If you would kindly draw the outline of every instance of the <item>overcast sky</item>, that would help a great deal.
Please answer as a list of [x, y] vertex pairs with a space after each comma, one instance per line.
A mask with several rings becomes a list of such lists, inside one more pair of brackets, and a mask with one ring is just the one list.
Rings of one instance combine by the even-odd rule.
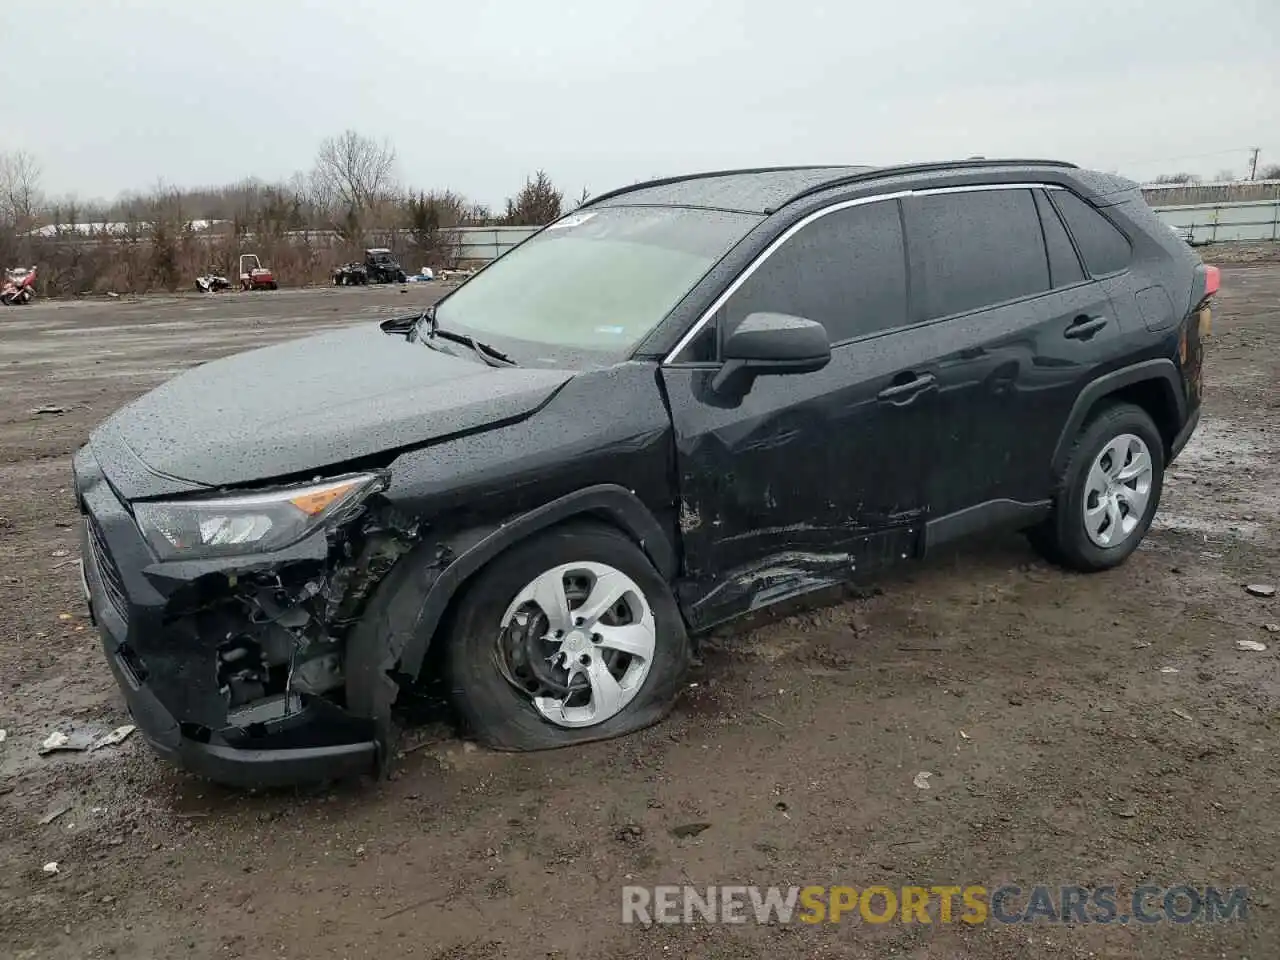
[[0, 59], [0, 86], [8, 112], [0, 149], [26, 149], [41, 161], [47, 192], [100, 198], [163, 181], [189, 187], [255, 177], [272, 181], [310, 166], [320, 140], [348, 127], [395, 144], [401, 181], [422, 188], [449, 187], [496, 206], [536, 168], [544, 168], [567, 193], [598, 192], [648, 176], [715, 168], [794, 163], [888, 162], [973, 155], [1058, 157], [1144, 179], [1177, 168], [1212, 176], [1222, 169], [1245, 170], [1250, 146], [1262, 147], [1262, 163], [1280, 163], [1280, 2], [1276, 0], [1127, 0], [1071, 4], [1014, 0], [921, 0], [819, 3], [808, 0], [460, 0], [34, 0]]

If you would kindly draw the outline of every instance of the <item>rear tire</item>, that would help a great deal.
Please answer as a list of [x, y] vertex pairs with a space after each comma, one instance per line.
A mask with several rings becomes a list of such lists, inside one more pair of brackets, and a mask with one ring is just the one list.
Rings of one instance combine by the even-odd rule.
[[[467, 732], [493, 749], [517, 751], [548, 749], [621, 736], [656, 723], [670, 711], [691, 658], [689, 641], [670, 587], [642, 551], [624, 534], [607, 526], [575, 522], [543, 532], [499, 555], [468, 584], [444, 635], [453, 700]], [[546, 615], [543, 607], [558, 608], [562, 612]]]
[[1054, 503], [1053, 515], [1026, 534], [1033, 547], [1049, 561], [1080, 572], [1096, 572], [1120, 565], [1132, 554], [1148, 530], [1159, 504], [1165, 466], [1164, 442], [1151, 417], [1142, 409], [1129, 403], [1117, 403], [1101, 409], [1085, 424], [1072, 447]]

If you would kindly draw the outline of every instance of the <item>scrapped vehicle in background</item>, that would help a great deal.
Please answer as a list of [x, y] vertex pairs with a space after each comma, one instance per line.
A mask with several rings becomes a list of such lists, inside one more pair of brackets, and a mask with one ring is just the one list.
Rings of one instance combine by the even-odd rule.
[[198, 291], [203, 292], [218, 292], [232, 288], [231, 281], [217, 272], [215, 267], [210, 266], [205, 274], [196, 278], [195, 284]]
[[29, 268], [23, 267], [12, 268], [6, 271], [3, 283], [0, 287], [0, 304], [11, 306], [23, 305], [31, 302], [35, 297], [35, 286], [38, 268], [34, 265]]
[[333, 285], [356, 285], [394, 283], [404, 283], [407, 279], [407, 274], [388, 248], [370, 248], [365, 251], [365, 258], [363, 262], [349, 262], [338, 267], [333, 271], [332, 279]]
[[239, 278], [241, 289], [245, 291], [256, 290], [278, 290], [278, 284], [271, 270], [263, 266], [257, 254], [241, 254], [239, 258]]
[[1199, 421], [1202, 335], [1220, 276], [1156, 219], [1133, 182], [1051, 161], [977, 160], [880, 168], [790, 168], [692, 175], [631, 186], [596, 198], [507, 253], [425, 312], [252, 351], [195, 367], [125, 407], [96, 429], [73, 461], [87, 597], [112, 671], [144, 735], [159, 754], [215, 779], [256, 786], [385, 770], [394, 752], [394, 704], [401, 689], [443, 676], [468, 734], [500, 750], [544, 749], [615, 736], [658, 721], [672, 705], [691, 655], [691, 637], [748, 612], [917, 557], [966, 535], [998, 528], [1022, 529], [1041, 553], [1074, 571], [1101, 571], [1125, 561], [1146, 533], [1160, 498], [1163, 476]]

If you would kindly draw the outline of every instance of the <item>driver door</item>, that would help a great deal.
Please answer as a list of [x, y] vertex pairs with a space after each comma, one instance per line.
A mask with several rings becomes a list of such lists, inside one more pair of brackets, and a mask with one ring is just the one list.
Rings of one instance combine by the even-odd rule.
[[[897, 199], [838, 205], [799, 228], [730, 286], [711, 316], [712, 331], [662, 368], [676, 435], [685, 584], [682, 602], [693, 625], [700, 628], [773, 602], [858, 575], [920, 551], [931, 457], [941, 410], [936, 377], [925, 338], [908, 329], [907, 276], [901, 217]], [[823, 323], [832, 344], [831, 363], [815, 373], [758, 375], [744, 392], [726, 394], [711, 387], [720, 363], [693, 359], [699, 349], [716, 357], [723, 338], [749, 314], [758, 312], [784, 313]]]

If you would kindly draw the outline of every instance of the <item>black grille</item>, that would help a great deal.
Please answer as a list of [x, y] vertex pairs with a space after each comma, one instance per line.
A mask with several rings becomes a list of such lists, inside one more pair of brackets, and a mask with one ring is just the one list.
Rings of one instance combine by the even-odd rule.
[[127, 623], [128, 619], [128, 605], [122, 579], [118, 568], [107, 550], [104, 537], [96, 522], [91, 516], [86, 519], [90, 544], [93, 552], [94, 562], [104, 586], [108, 599], [118, 615]]

